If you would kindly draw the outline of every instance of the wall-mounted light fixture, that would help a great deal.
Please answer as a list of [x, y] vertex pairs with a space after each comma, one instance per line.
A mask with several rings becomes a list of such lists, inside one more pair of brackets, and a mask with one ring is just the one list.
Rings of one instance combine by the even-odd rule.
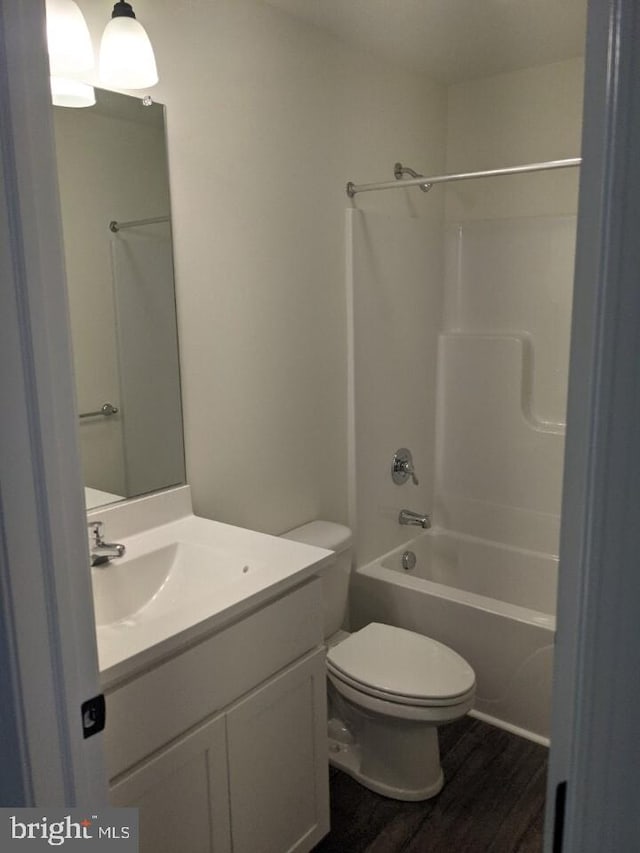
[[153, 49], [146, 31], [136, 18], [132, 5], [124, 0], [118, 0], [113, 7], [112, 18], [107, 25], [102, 37], [99, 60], [99, 78], [108, 86], [123, 89], [145, 89], [153, 86], [159, 81]]
[[94, 58], [90, 35], [85, 19], [75, 0], [46, 0], [47, 37], [50, 67], [52, 100], [55, 105], [69, 107], [86, 107], [95, 104], [95, 93], [93, 87], [77, 79], [77, 75], [86, 75], [94, 66]]

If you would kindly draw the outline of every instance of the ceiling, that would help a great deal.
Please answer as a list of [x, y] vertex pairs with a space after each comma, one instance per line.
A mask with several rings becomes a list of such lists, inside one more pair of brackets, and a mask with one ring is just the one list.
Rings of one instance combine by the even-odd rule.
[[447, 84], [549, 63], [583, 55], [586, 17], [586, 0], [264, 0], [270, 5], [331, 33], [346, 42]]

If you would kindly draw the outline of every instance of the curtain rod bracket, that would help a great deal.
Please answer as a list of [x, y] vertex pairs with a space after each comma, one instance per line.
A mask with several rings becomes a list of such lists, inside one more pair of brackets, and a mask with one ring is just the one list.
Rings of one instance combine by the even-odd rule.
[[[396, 162], [394, 166], [394, 173], [396, 180], [402, 180], [407, 173], [410, 177], [414, 178], [425, 177], [422, 174], [417, 172], [411, 168], [403, 165], [401, 162]], [[433, 186], [430, 182], [418, 185], [423, 192], [428, 192]]]

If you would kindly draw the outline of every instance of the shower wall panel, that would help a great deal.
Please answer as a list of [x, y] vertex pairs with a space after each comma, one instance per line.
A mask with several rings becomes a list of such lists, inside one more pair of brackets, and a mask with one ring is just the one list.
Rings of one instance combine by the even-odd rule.
[[531, 342], [531, 360], [526, 366], [523, 394], [530, 419], [537, 423], [563, 426], [565, 421], [573, 268], [575, 248], [576, 215], [556, 217], [525, 217], [464, 223], [447, 227], [446, 329], [472, 334], [519, 333]]
[[447, 226], [445, 326], [440, 339], [439, 366], [438, 495], [438, 521], [448, 528], [521, 547], [556, 552], [561, 496], [575, 229], [575, 216], [550, 216], [467, 222]]

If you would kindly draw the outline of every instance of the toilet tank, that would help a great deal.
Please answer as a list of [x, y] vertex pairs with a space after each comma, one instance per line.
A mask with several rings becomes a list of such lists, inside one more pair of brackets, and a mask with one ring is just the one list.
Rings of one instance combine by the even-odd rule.
[[316, 520], [282, 534], [284, 538], [334, 551], [336, 558], [319, 572], [322, 583], [323, 605], [324, 637], [328, 638], [344, 627], [347, 617], [348, 595], [352, 556], [352, 532], [347, 526], [332, 522]]

